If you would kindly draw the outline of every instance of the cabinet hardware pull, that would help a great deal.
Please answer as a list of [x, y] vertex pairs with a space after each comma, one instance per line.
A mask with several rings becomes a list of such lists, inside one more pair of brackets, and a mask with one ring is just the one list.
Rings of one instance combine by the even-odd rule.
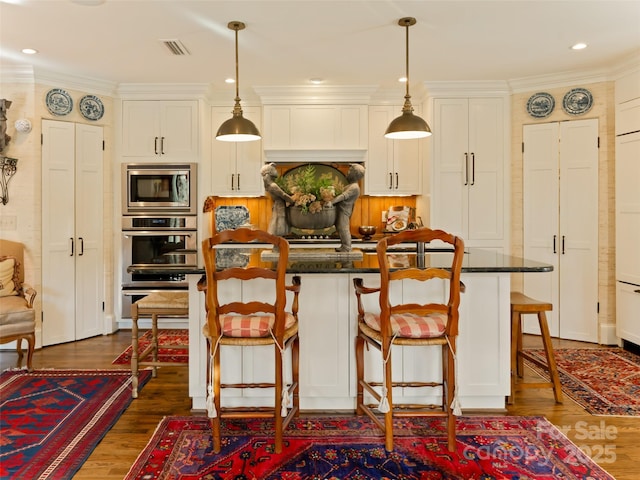
[[160, 150], [161, 155], [163, 155], [165, 154], [164, 149], [164, 141], [165, 137], [161, 137], [161, 144], [160, 142], [161, 148], [161, 152]]
[[395, 174], [396, 180], [396, 184], [395, 189], [398, 189], [399, 181], [399, 176], [397, 172]]
[[239, 192], [240, 188], [240, 175], [238, 172], [237, 177], [237, 189]]
[[555, 254], [557, 253], [556, 248], [556, 241], [557, 237], [554, 233], [553, 238], [553, 253]]
[[636, 293], [640, 294], [640, 289], [636, 289], [638, 290], [634, 290], [634, 293]]
[[475, 183], [475, 153], [473, 152], [471, 153], [472, 163], [472, 178], [471, 185], [474, 185]]
[[469, 175], [468, 174], [468, 154], [469, 153], [465, 152], [465, 182], [464, 184], [465, 186], [469, 184], [468, 179]]
[[562, 252], [561, 252], [564, 256], [565, 252], [565, 237], [563, 234], [562, 239]]
[[231, 189], [233, 192], [234, 188], [234, 182], [235, 174], [231, 174]]
[[154, 139], [154, 152], [157, 156], [158, 152], [158, 139], [157, 135]]
[[393, 189], [393, 183], [392, 174], [393, 173], [389, 172], [389, 189]]
[[71, 246], [70, 256], [74, 256], [74, 240], [71, 236], [70, 238], [70, 242]]
[[84, 251], [84, 242], [83, 237], [80, 237], [78, 238], [80, 246], [80, 251], [78, 255], [81, 256], [83, 255]]

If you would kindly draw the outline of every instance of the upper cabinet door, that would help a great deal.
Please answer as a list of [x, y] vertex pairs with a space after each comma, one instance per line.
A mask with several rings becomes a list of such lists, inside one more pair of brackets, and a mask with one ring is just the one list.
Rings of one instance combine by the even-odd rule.
[[431, 203], [432, 207], [431, 225], [462, 236], [468, 246], [504, 248], [505, 233], [504, 178], [506, 142], [506, 127], [504, 123], [504, 99], [492, 98], [439, 98], [434, 100], [432, 195]]
[[198, 101], [133, 101], [123, 101], [123, 111], [122, 152], [123, 156], [155, 159], [183, 161], [189, 159], [196, 159], [198, 155], [199, 124], [198, 119]]
[[401, 106], [385, 106], [369, 106], [369, 148], [366, 169], [365, 189], [367, 194], [374, 195], [418, 195], [422, 193], [422, 146], [423, 140], [392, 140], [384, 137], [384, 133], [390, 122], [401, 113]]
[[264, 110], [264, 150], [367, 150], [367, 105], [265, 105]]

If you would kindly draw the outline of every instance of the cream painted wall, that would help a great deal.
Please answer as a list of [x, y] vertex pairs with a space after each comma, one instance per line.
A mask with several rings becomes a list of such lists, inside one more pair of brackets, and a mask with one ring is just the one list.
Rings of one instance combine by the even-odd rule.
[[[598, 248], [599, 278], [599, 293], [600, 311], [598, 316], [599, 326], [615, 324], [615, 222], [614, 158], [615, 150], [614, 119], [615, 110], [614, 93], [614, 82], [602, 82], [589, 84], [543, 90], [554, 97], [556, 104], [554, 110], [549, 117], [542, 119], [533, 118], [526, 111], [527, 100], [537, 91], [513, 94], [511, 98], [512, 133], [511, 150], [511, 173], [512, 177], [511, 194], [511, 250], [513, 255], [523, 256], [523, 160], [522, 147], [523, 125], [594, 118], [599, 119], [599, 135], [600, 139], [599, 158], [599, 191], [593, 193], [598, 195], [599, 244]], [[562, 99], [569, 90], [577, 87], [587, 88], [593, 95], [594, 103], [589, 112], [579, 116], [567, 115], [562, 108]], [[512, 277], [513, 289], [522, 288], [522, 274], [517, 274]], [[601, 338], [601, 342], [607, 341]]]
[[[42, 248], [42, 230], [41, 186], [42, 178], [41, 145], [42, 119], [47, 119], [103, 126], [105, 140], [104, 163], [104, 191], [95, 193], [102, 196], [104, 204], [104, 257], [105, 279], [104, 286], [105, 317], [107, 322], [113, 322], [114, 288], [114, 200], [112, 174], [114, 137], [113, 128], [113, 100], [110, 96], [98, 95], [105, 106], [105, 113], [102, 119], [94, 122], [83, 118], [77, 107], [79, 101], [85, 94], [95, 94], [94, 92], [77, 90], [61, 84], [55, 86], [39, 84], [32, 80], [13, 83], [0, 83], [0, 98], [11, 100], [12, 104], [7, 113], [7, 133], [13, 138], [3, 155], [18, 158], [17, 172], [9, 184], [9, 202], [5, 205], [0, 205], [0, 225], [6, 225], [5, 220], [16, 218], [16, 229], [11, 229], [0, 226], [0, 237], [25, 243], [25, 281], [32, 285], [39, 293], [35, 302], [37, 324], [36, 328], [37, 346], [41, 346], [42, 276], [41, 252]], [[71, 95], [74, 105], [71, 113], [63, 117], [53, 116], [47, 109], [45, 103], [46, 93], [52, 88], [63, 88]], [[23, 117], [31, 121], [33, 130], [29, 133], [20, 133], [15, 130], [14, 122]]]

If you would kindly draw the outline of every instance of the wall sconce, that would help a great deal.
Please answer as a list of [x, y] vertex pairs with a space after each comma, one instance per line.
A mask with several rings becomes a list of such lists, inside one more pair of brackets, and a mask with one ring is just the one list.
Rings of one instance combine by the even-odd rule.
[[8, 157], [0, 156], [0, 164], [1, 172], [0, 183], [2, 194], [0, 198], [3, 205], [7, 204], [9, 199], [8, 192], [8, 186], [9, 182], [17, 170], [17, 165], [18, 159]]
[[21, 133], [27, 133], [31, 132], [32, 128], [31, 122], [27, 119], [20, 119], [16, 121], [14, 125], [16, 130], [17, 131]]

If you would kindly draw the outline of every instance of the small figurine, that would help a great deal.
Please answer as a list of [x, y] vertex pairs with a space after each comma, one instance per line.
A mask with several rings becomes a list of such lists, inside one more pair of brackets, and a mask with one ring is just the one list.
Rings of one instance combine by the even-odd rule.
[[265, 189], [270, 195], [273, 201], [272, 213], [269, 225], [267, 231], [271, 234], [281, 236], [288, 234], [290, 229], [287, 219], [286, 210], [286, 206], [294, 204], [294, 200], [275, 183], [275, 179], [279, 176], [274, 163], [270, 163], [263, 166], [261, 170]]
[[341, 252], [347, 252], [351, 251], [351, 243], [350, 218], [353, 212], [354, 205], [360, 194], [360, 187], [358, 182], [364, 177], [365, 169], [362, 165], [352, 163], [346, 177], [349, 183], [342, 193], [336, 197], [330, 202], [325, 203], [325, 207], [329, 208], [334, 204], [337, 209], [336, 221], [335, 225], [341, 240], [341, 246], [335, 250]]

